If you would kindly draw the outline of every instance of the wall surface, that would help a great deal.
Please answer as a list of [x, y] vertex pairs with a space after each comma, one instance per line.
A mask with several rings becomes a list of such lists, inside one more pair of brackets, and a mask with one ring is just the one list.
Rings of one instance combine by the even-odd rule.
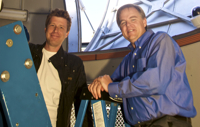
[[186, 60], [187, 64], [186, 68], [186, 72], [190, 85], [191, 88], [193, 93], [194, 105], [197, 111], [197, 116], [193, 118], [192, 119], [192, 123], [193, 127], [199, 127], [200, 125], [200, 99], [199, 101], [200, 93], [200, 54], [199, 50], [200, 46], [200, 42], [198, 42], [185, 46], [181, 47], [182, 50]]

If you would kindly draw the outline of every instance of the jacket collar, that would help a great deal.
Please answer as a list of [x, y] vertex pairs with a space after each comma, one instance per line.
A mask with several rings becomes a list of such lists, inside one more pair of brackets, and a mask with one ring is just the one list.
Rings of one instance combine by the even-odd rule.
[[60, 66], [64, 66], [65, 62], [64, 64], [64, 56], [65, 52], [62, 47], [62, 44], [59, 50], [58, 50], [56, 54], [49, 58], [52, 63], [57, 70], [58, 70]]
[[[65, 52], [62, 47], [62, 44], [59, 50], [58, 50], [56, 54], [49, 58], [50, 62], [52, 62], [52, 63], [57, 70], [59, 66], [63, 64], [64, 64], [64, 56]], [[38, 45], [36, 50], [34, 52], [40, 56], [41, 59], [43, 54], [42, 52], [42, 48], [43, 49], [46, 43], [45, 41], [42, 45]]]
[[42, 50], [46, 43], [45, 42], [41, 45], [39, 44], [35, 46], [37, 48], [34, 50], [32, 50], [33, 53], [38, 55], [38, 57], [39, 55], [41, 59], [42, 57]]

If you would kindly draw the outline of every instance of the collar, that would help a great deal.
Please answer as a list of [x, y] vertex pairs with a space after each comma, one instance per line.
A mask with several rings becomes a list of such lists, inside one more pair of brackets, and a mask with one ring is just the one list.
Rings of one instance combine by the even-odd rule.
[[56, 54], [49, 58], [49, 59], [52, 63], [57, 70], [59, 66], [63, 66], [65, 64], [64, 61], [64, 56], [65, 52], [62, 47], [62, 44], [59, 50], [58, 50]]
[[32, 52], [40, 56], [42, 56], [42, 50], [46, 43], [45, 42], [41, 45], [42, 44], [38, 44], [33, 47], [35, 47], [33, 51], [32, 49]]
[[148, 38], [149, 40], [149, 36], [150, 37], [155, 33], [150, 29], [146, 31], [135, 43], [135, 48], [132, 46], [131, 42], [128, 46], [128, 47], [132, 52], [136, 47], [137, 48], [141, 48], [146, 41]]
[[[42, 54], [42, 50], [44, 47], [46, 43], [45, 41], [42, 45], [38, 45], [35, 51], [33, 51], [37, 54]], [[57, 56], [55, 57], [63, 57], [64, 55], [63, 56], [64, 52], [64, 49], [63, 51], [62, 44], [60, 48], [55, 55], [51, 57]]]
[[[64, 65], [64, 57], [65, 52], [62, 47], [62, 44], [59, 50], [58, 50], [56, 54], [49, 58], [49, 61], [53, 63], [51, 64], [53, 64], [55, 68], [59, 67], [59, 65], [61, 65], [63, 63]], [[43, 54], [42, 52], [42, 48], [43, 49], [46, 43], [45, 41], [42, 45], [38, 45], [36, 49], [37, 50], [34, 50], [35, 53], [40, 56], [41, 59]], [[63, 61], [63, 62], [58, 62], [59, 61]]]

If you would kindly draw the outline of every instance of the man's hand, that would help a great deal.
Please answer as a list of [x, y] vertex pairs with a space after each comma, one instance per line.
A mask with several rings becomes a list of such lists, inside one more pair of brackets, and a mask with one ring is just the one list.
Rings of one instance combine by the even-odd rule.
[[101, 76], [95, 79], [92, 83], [92, 85], [91, 83], [88, 87], [88, 90], [91, 92], [95, 99], [101, 98], [101, 91], [102, 91], [106, 90], [104, 91], [108, 92], [108, 86], [111, 82], [112, 84], [112, 81], [109, 75], [103, 75], [105, 76]]
[[108, 85], [113, 82], [110, 77], [109, 75], [105, 75], [98, 78], [99, 83], [100, 81], [103, 88], [107, 93], [108, 91]]
[[101, 84], [98, 80], [98, 78], [97, 78], [88, 86], [88, 90], [92, 93], [93, 97], [97, 99], [100, 98], [101, 98], [101, 91], [105, 91], [104, 90]]

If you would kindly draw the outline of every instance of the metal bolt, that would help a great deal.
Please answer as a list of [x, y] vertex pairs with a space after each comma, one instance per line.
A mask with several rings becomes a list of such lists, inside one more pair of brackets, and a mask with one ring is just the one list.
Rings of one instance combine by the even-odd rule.
[[32, 67], [33, 63], [31, 59], [26, 59], [24, 64], [27, 69], [30, 69]]
[[16, 123], [16, 127], [20, 126], [19, 125], [19, 123]]
[[8, 71], [3, 71], [1, 74], [1, 80], [4, 82], [6, 82], [10, 79], [10, 75]]
[[13, 46], [13, 42], [12, 39], [8, 39], [6, 42], [6, 44], [8, 47], [12, 47]]
[[22, 27], [21, 26], [17, 24], [18, 25], [15, 25], [13, 29], [15, 34], [20, 34], [22, 31]]

